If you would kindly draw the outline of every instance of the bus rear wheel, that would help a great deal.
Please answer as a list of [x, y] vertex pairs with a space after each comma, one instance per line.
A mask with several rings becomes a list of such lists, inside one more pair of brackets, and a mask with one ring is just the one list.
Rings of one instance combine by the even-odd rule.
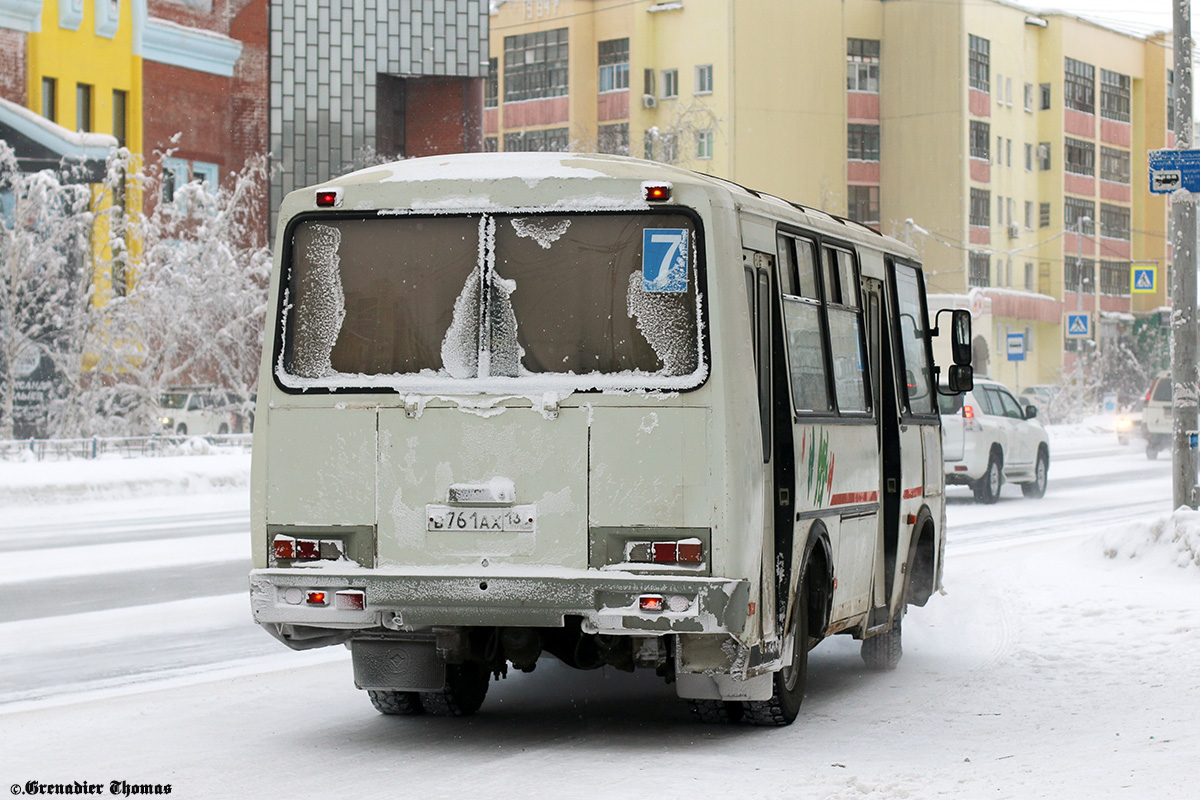
[[476, 713], [485, 699], [490, 678], [490, 672], [481, 662], [470, 661], [460, 664], [449, 664], [446, 669], [446, 688], [440, 692], [420, 693], [420, 701], [425, 710], [440, 716], [470, 716]]
[[807, 676], [808, 644], [809, 640], [807, 615], [808, 601], [808, 580], [807, 575], [801, 585], [793, 615], [789, 637], [792, 653], [791, 662], [773, 675], [773, 692], [770, 700], [744, 702], [743, 706], [745, 718], [752, 724], [762, 726], [789, 726], [798, 715], [804, 695]]
[[744, 715], [743, 704], [739, 701], [709, 700], [688, 700], [689, 709], [693, 717], [700, 722], [710, 724], [728, 724], [738, 722]]
[[425, 710], [418, 693], [414, 692], [376, 690], [372, 690], [367, 692], [373, 705], [380, 713], [387, 715], [416, 715], [423, 714]]

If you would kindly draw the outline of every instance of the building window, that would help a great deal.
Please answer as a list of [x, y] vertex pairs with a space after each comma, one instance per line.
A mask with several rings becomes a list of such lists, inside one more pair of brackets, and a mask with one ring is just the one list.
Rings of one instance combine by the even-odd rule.
[[1064, 230], [1077, 232], [1080, 219], [1084, 218], [1088, 220], [1082, 224], [1082, 234], [1090, 236], [1094, 234], [1095, 206], [1093, 201], [1072, 197], [1066, 197], [1064, 205]]
[[562, 28], [552, 30], [505, 37], [505, 54], [504, 101], [511, 102], [540, 98], [563, 96], [568, 95], [568, 29]]
[[1100, 177], [1104, 180], [1125, 184], [1130, 184], [1130, 152], [1102, 146], [1101, 151], [1101, 172]]
[[1028, 112], [1034, 112], [1034, 87], [1032, 83], [1024, 83], [1024, 110]]
[[1039, 228], [1048, 228], [1051, 224], [1051, 204], [1048, 202], [1043, 202], [1039, 204]]
[[1066, 256], [1064, 260], [1064, 289], [1076, 292], [1092, 292], [1092, 286], [1094, 267], [1094, 261], [1090, 259], [1080, 259], [1074, 256]]
[[1131, 80], [1130, 76], [1101, 68], [1101, 117], [1122, 122], [1130, 122], [1131, 94]]
[[970, 87], [985, 92], [990, 92], [990, 41], [974, 35], [969, 35], [969, 65]]
[[123, 90], [113, 90], [112, 97], [112, 133], [117, 140], [119, 146], [124, 147], [126, 143], [127, 129], [127, 93]]
[[92, 119], [92, 85], [77, 83], [76, 100], [77, 114], [76, 131], [89, 132], [93, 130]]
[[169, 203], [174, 201], [177, 190], [187, 184], [190, 178], [188, 162], [186, 160], [165, 156], [162, 160], [162, 174], [161, 178], [162, 202]]
[[990, 161], [990, 123], [971, 119], [970, 124], [970, 157]]
[[620, 123], [599, 125], [598, 132], [597, 149], [599, 153], [630, 156], [629, 137], [629, 123]]
[[1033, 160], [1033, 145], [1030, 143], [1025, 143], [1024, 147], [1025, 155], [1025, 171], [1033, 171], [1034, 167]]
[[647, 131], [644, 136], [644, 157], [648, 160], [654, 160], [664, 163], [675, 163], [678, 159], [677, 139], [675, 134], [660, 133], [653, 131]]
[[1101, 233], [1103, 237], [1125, 240], [1130, 240], [1130, 211], [1128, 207], [1118, 206], [1101, 203], [1100, 213]]
[[709, 65], [700, 65], [695, 68], [695, 94], [710, 94], [713, 90], [713, 68], [711, 64]]
[[1042, 83], [1039, 85], [1040, 103], [1040, 110], [1049, 110], [1051, 106], [1051, 83]]
[[217, 164], [197, 161], [192, 163], [191, 168], [193, 180], [199, 181], [210, 194], [215, 194], [219, 186], [219, 168]]
[[990, 272], [990, 258], [986, 253], [972, 252], [969, 255], [969, 270], [968, 281], [970, 286], [977, 287], [987, 287], [991, 285]]
[[599, 59], [599, 91], [604, 92], [629, 90], [629, 38], [613, 40], [602, 41], [598, 43]]
[[713, 156], [713, 145], [714, 133], [712, 129], [699, 131], [696, 134], [696, 157], [699, 159], [711, 159]]
[[1025, 262], [1024, 267], [1024, 288], [1028, 291], [1034, 291], [1035, 287], [1034, 282], [1035, 281], [1034, 266], [1032, 262]]
[[851, 160], [872, 161], [879, 161], [880, 142], [879, 125], [848, 124], [848, 153], [847, 158]]
[[1131, 292], [1131, 262], [1125, 261], [1102, 261], [1100, 263], [1100, 288], [1102, 294], [1113, 296], [1128, 296]]
[[484, 152], [498, 152], [498, 137], [494, 136], [489, 136], [484, 138]]
[[662, 98], [677, 98], [679, 89], [678, 69], [662, 70]]
[[847, 90], [851, 91], [875, 93], [879, 93], [879, 62], [880, 44], [879, 40], [849, 38], [847, 42]]
[[1091, 114], [1095, 109], [1095, 95], [1094, 91], [1095, 77], [1095, 67], [1089, 64], [1069, 58], [1065, 58], [1064, 89], [1064, 102], [1067, 108]]
[[1067, 172], [1080, 175], [1095, 176], [1095, 147], [1094, 143], [1066, 137], [1064, 148], [1064, 165]]
[[990, 191], [971, 187], [970, 194], [970, 203], [969, 222], [970, 226], [985, 227], [989, 226], [990, 212]]
[[56, 95], [57, 83], [55, 78], [47, 77], [42, 77], [42, 116], [46, 119], [53, 122], [57, 121], [56, 108], [57, 110]]
[[879, 225], [879, 186], [857, 186], [853, 185], [848, 187], [848, 215], [851, 220], [870, 225]]
[[1038, 144], [1038, 155], [1039, 169], [1042, 171], [1047, 171], [1051, 169], [1051, 146], [1049, 142], [1043, 142]]
[[1024, 227], [1028, 230], [1033, 229], [1034, 205], [1032, 201], [1024, 201]]
[[496, 108], [498, 105], [498, 57], [489, 58], [487, 76], [485, 81], [484, 104], [484, 108]]
[[1012, 162], [1012, 139], [1006, 139], [1006, 166], [1011, 168]]
[[556, 129], [528, 130], [504, 134], [504, 151], [509, 152], [566, 152], [569, 148], [569, 133], [567, 128], [554, 128]]

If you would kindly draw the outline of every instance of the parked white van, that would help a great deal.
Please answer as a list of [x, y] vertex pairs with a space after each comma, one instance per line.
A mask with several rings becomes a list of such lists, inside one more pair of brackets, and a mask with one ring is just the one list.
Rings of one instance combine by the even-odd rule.
[[[575, 668], [655, 669], [702, 720], [788, 724], [803, 698], [808, 650], [838, 632], [863, 640], [863, 657], [871, 668], [893, 669], [901, 656], [901, 622], [910, 604], [923, 605], [941, 584], [945, 516], [939, 416], [924, 284], [914, 250], [865, 227], [715, 178], [656, 163], [612, 156], [544, 153], [434, 156], [373, 167], [288, 195], [281, 206], [253, 447], [251, 596], [254, 619], [291, 648], [350, 644], [356, 683], [384, 714], [472, 714], [482, 705], [490, 679], [512, 668], [530, 672], [546, 653]], [[955, 311], [953, 386], [969, 387], [969, 315]]]

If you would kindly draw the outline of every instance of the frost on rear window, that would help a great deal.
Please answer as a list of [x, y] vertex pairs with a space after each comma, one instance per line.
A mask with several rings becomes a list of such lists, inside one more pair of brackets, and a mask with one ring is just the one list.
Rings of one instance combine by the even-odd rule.
[[295, 348], [292, 368], [295, 374], [305, 377], [321, 377], [332, 373], [331, 354], [346, 315], [345, 298], [339, 274], [341, 230], [327, 225], [315, 224], [307, 229], [307, 241], [298, 244], [309, 267], [300, 278], [298, 286], [294, 335]]
[[533, 239], [542, 249], [549, 249], [567, 230], [572, 222], [568, 219], [555, 220], [551, 221], [545, 218], [514, 218], [509, 221], [518, 236]]
[[[531, 214], [396, 215], [304, 221], [297, 226], [286, 296], [295, 299], [287, 317], [282, 383], [302, 388], [383, 387], [418, 393], [498, 392], [522, 393], [536, 382], [537, 392], [588, 389], [686, 389], [700, 384], [706, 373], [701, 357], [698, 233], [691, 217], [680, 213], [583, 212]], [[645, 291], [643, 243], [659, 229], [688, 243], [688, 255], [672, 291]], [[342, 319], [329, 310], [340, 306]]]

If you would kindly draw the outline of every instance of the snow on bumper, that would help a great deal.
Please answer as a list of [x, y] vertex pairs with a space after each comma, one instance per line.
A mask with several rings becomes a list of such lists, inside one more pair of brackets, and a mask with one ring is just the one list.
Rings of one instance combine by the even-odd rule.
[[[255, 621], [272, 630], [283, 626], [351, 631], [383, 628], [408, 629], [432, 626], [502, 626], [561, 627], [566, 616], [581, 616], [584, 631], [604, 634], [741, 633], [748, 615], [749, 581], [689, 576], [638, 575], [590, 570], [558, 570], [554, 576], [511, 574], [488, 571], [452, 574], [325, 569], [259, 569], [250, 574], [251, 603]], [[338, 608], [334, 604], [310, 605], [304, 600], [308, 592], [317, 591], [331, 595], [348, 589], [364, 592], [363, 609]], [[642, 611], [639, 598], [656, 594], [663, 598], [661, 611]]]

